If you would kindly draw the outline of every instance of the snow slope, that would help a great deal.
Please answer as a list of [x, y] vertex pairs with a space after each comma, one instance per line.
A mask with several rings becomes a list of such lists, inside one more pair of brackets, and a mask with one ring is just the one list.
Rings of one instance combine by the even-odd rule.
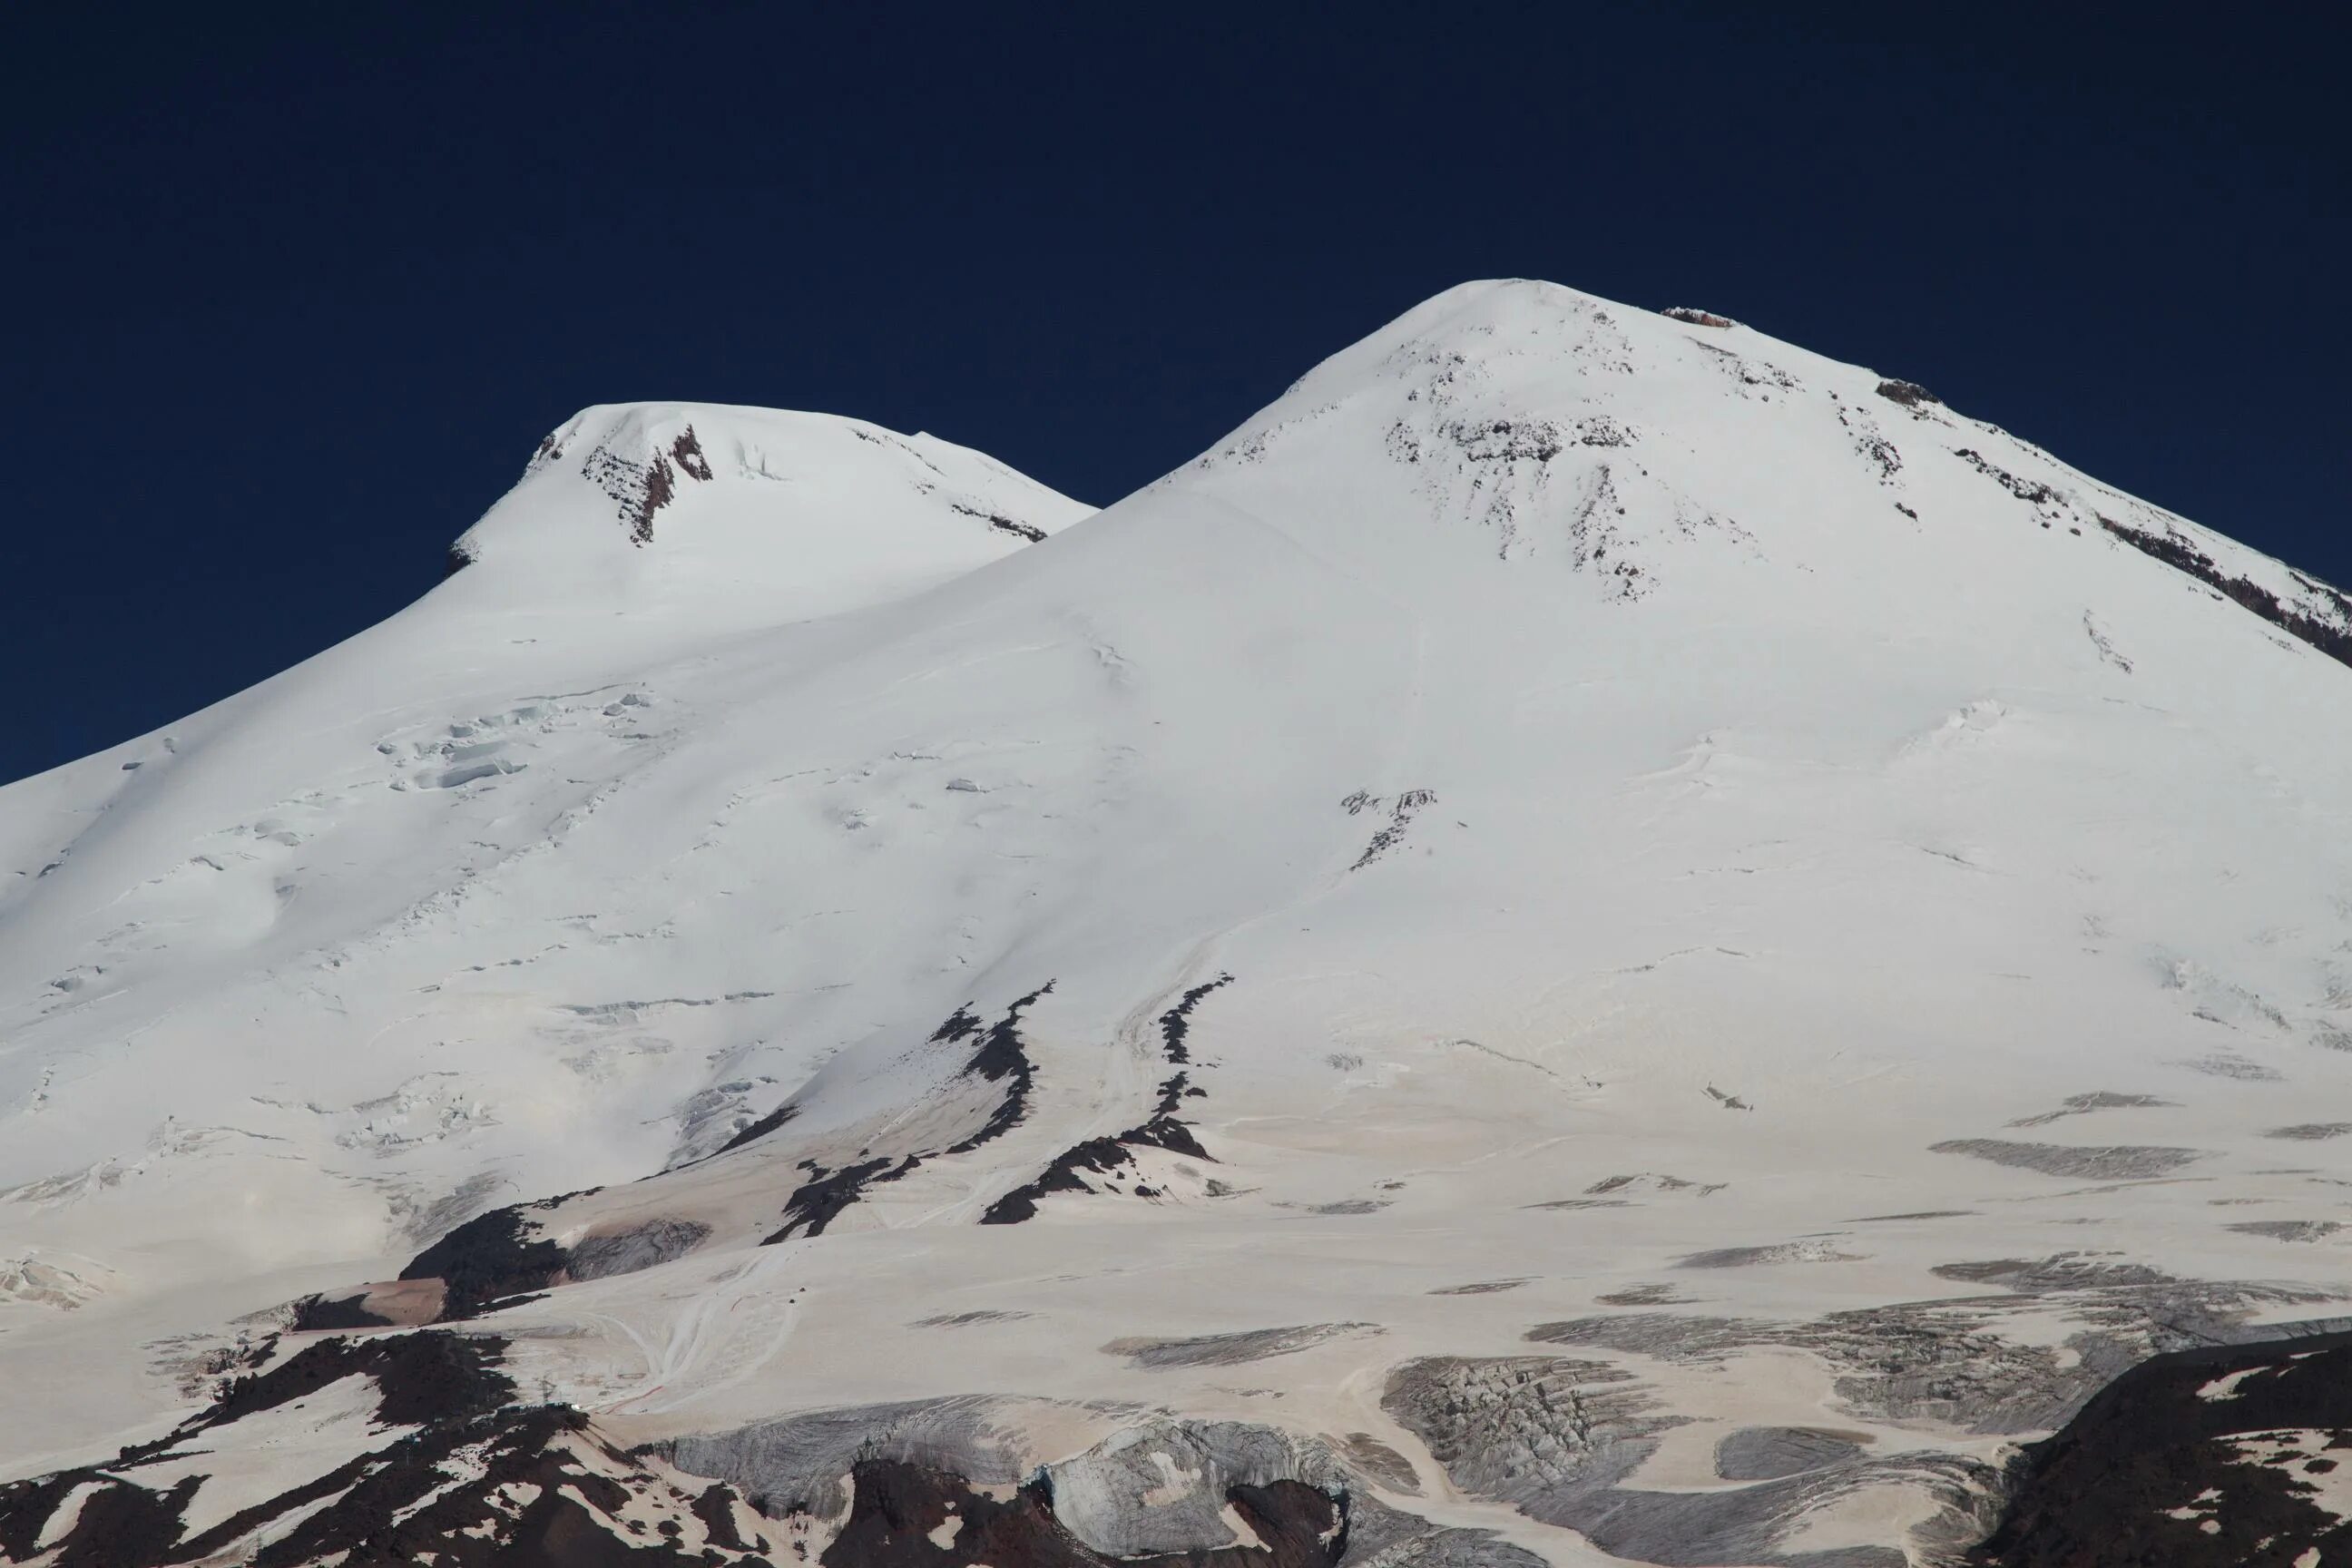
[[[178, 726], [0, 793], [0, 1372], [16, 1409], [0, 1475], [87, 1465], [178, 1424], [239, 1351], [281, 1367], [333, 1325], [441, 1321], [494, 1335], [517, 1385], [592, 1414], [595, 1441], [729, 1484], [833, 1562], [868, 1561], [859, 1521], [887, 1458], [996, 1485], [1051, 1466], [1050, 1527], [1106, 1557], [1201, 1550], [1481, 1562], [1935, 1562], [1990, 1526], [2000, 1456], [2150, 1352], [2339, 1310], [2352, 1079], [2352, 603], [2286, 567], [2107, 487], [1911, 387], [1752, 332], [1517, 281], [1454, 289], [1327, 361], [1202, 458], [1092, 517], [973, 453], [819, 416], [660, 405], [587, 411], [454, 551], [469, 563], [402, 616]], [[1346, 1531], [1252, 1490], [1281, 1479], [1345, 1501]]]

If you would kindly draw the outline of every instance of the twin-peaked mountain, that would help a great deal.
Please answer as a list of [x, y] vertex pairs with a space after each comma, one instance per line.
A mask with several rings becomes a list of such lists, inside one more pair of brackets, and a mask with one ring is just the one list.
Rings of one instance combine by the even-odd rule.
[[1993, 1527], [2003, 1458], [2148, 1353], [2337, 1311], [2352, 1061], [2352, 602], [2328, 585], [2100, 483], [1907, 382], [1821, 358], [1705, 311], [1653, 312], [1517, 281], [1452, 289], [1329, 359], [1198, 460], [1097, 513], [961, 447], [825, 416], [675, 404], [593, 408], [546, 437], [519, 485], [452, 547], [450, 577], [400, 616], [181, 724], [0, 792], [0, 1366], [17, 1415], [0, 1488], [0, 1556], [58, 1561], [554, 1560], [589, 1536], [665, 1561], [1013, 1562], [1894, 1563], [1946, 1560]]

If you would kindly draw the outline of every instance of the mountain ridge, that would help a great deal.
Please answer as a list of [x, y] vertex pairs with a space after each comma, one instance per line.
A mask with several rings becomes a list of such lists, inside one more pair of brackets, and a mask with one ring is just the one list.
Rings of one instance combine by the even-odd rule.
[[[885, 1490], [923, 1509], [1050, 1468], [1052, 1505], [1020, 1528], [1099, 1555], [1234, 1551], [1373, 1553], [1403, 1541], [1465, 1564], [1633, 1560], [1850, 1567], [1946, 1561], [1990, 1528], [2014, 1438], [2050, 1429], [2133, 1360], [2340, 1302], [2336, 1149], [2308, 1110], [2352, 1075], [2352, 840], [2343, 668], [2276, 620], [2352, 627], [2326, 586], [2096, 481], [1909, 385], [1762, 336], [1518, 280], [1451, 289], [1324, 362], [1201, 457], [1096, 513], [960, 450], [822, 416], [658, 404], [583, 410], [468, 536], [475, 560], [399, 618], [205, 716], [2, 792], [0, 1220], [16, 1271], [0, 1307], [0, 1363], [28, 1392], [10, 1475], [96, 1466], [43, 1508], [148, 1485], [113, 1449], [204, 1405], [210, 1358], [258, 1352], [265, 1377], [339, 1333], [496, 1336], [504, 1376], [593, 1420], [598, 1475], [623, 1456], [735, 1489], [726, 1532], [850, 1562]], [[278, 1434], [207, 1416], [204, 1433], [291, 1497], [315, 1484]], [[221, 1477], [182, 1446], [195, 1540]], [[1345, 1525], [1255, 1491], [1281, 1481], [1342, 1501]], [[463, 1466], [442, 1473], [510, 1528], [522, 1517]], [[315, 1418], [359, 1454], [377, 1440], [340, 1405]], [[920, 546], [867, 570], [881, 535]]]

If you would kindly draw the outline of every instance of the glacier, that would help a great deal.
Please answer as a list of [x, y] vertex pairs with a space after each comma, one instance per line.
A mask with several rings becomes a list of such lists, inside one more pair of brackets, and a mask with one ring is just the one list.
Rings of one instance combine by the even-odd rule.
[[[637, 1562], [1749, 1564], [1873, 1568], [1965, 1561], [2016, 1489], [2018, 1456], [2150, 1356], [2350, 1328], [2352, 1215], [2352, 598], [1876, 371], [1835, 363], [1706, 310], [1654, 312], [1519, 279], [1453, 289], [1329, 358], [1191, 464], [1098, 510], [949, 442], [826, 416], [674, 403], [593, 407], [547, 437], [514, 489], [452, 545], [447, 578], [391, 620], [180, 723], [0, 791], [1, 1558], [35, 1563]], [[2212, 1539], [2183, 1496], [2183, 1552]]]

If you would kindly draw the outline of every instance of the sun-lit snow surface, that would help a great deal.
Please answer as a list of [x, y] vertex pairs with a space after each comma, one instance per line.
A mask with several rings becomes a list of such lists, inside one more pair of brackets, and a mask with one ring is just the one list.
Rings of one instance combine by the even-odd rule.
[[[519, 1220], [588, 1275], [489, 1315], [519, 1384], [593, 1412], [601, 1435], [788, 1501], [750, 1427], [813, 1411], [984, 1395], [918, 1416], [928, 1455], [992, 1453], [1012, 1480], [1167, 1413], [1277, 1429], [1370, 1500], [1559, 1562], [1920, 1562], [1989, 1523], [1990, 1463], [2151, 1348], [2343, 1310], [2352, 1062], [2352, 670], [2245, 607], [2249, 586], [2323, 635], [2352, 622], [2326, 588], [1900, 386], [1741, 328], [1669, 319], [1544, 284], [1455, 289], [1328, 361], [1205, 457], [1042, 545], [1086, 510], [967, 450], [835, 419], [681, 405], [591, 410], [457, 547], [474, 563], [387, 624], [183, 723], [0, 794], [0, 1383], [11, 1394], [0, 1476], [50, 1471], [164, 1431], [201, 1395], [203, 1357], [299, 1297], [393, 1280], [430, 1243], [485, 1210], [594, 1189]], [[1055, 1505], [1092, 1547], [1128, 1555], [1242, 1540], [1219, 1514], [1157, 1536], [1070, 1473]], [[404, 1322], [446, 1306], [429, 1281], [359, 1299]], [[2205, 561], [2229, 597], [2150, 549]]]

